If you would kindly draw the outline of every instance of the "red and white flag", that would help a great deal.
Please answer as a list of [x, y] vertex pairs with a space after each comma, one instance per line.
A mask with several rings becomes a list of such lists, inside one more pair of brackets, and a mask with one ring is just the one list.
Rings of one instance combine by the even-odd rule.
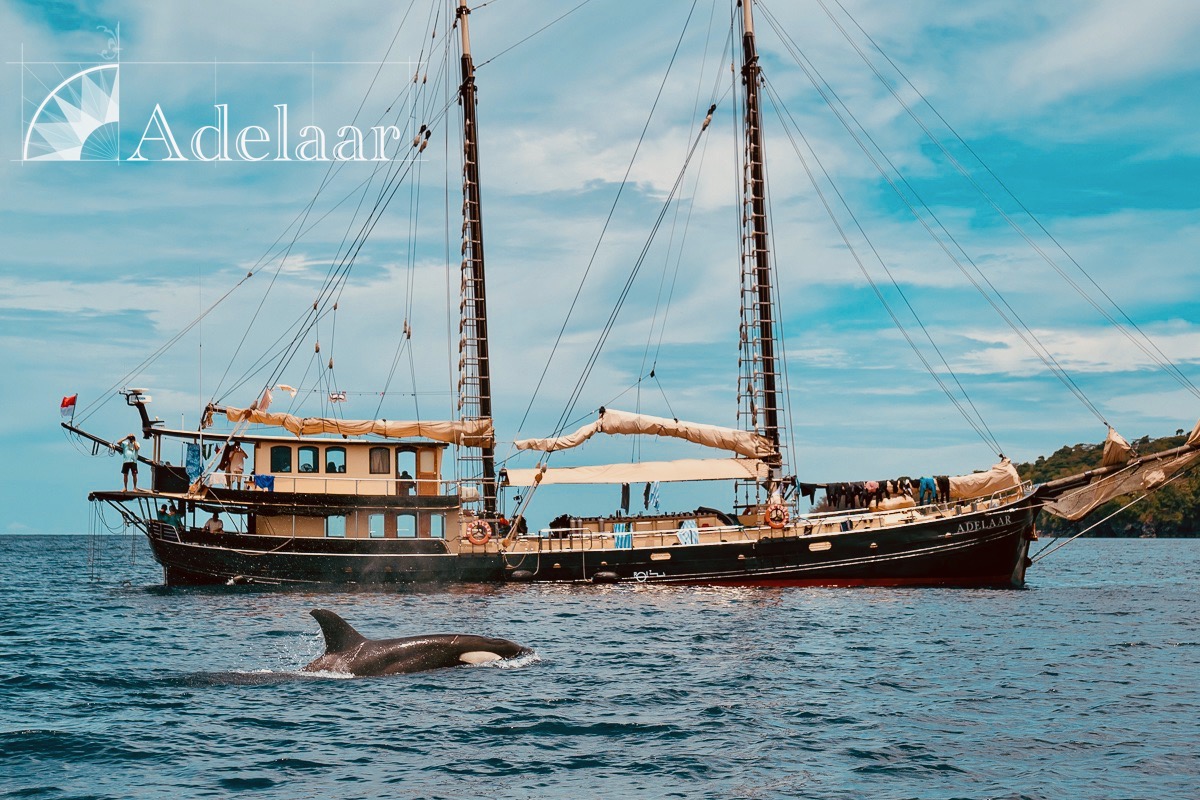
[[73, 417], [77, 399], [77, 394], [63, 397], [61, 404], [61, 415], [64, 417]]

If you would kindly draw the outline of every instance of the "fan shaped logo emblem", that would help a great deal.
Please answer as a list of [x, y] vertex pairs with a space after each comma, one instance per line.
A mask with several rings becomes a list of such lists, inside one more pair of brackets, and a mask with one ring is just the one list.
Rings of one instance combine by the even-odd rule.
[[52, 90], [38, 107], [30, 121], [23, 144], [22, 156], [25, 161], [41, 160], [76, 161], [85, 160], [118, 161], [119, 119], [119, 64], [113, 63], [91, 67], [68, 77]]
[[[87, 67], [87, 62], [25, 61], [22, 49], [21, 108], [38, 104], [27, 125], [22, 117], [20, 161], [228, 162], [232, 161], [317, 162], [344, 161], [377, 162], [419, 157], [430, 141], [431, 129], [424, 125], [416, 132], [409, 129], [415, 117], [398, 109], [395, 123], [361, 127], [352, 123], [325, 128], [314, 121], [293, 127], [288, 102], [236, 104], [213, 102], [213, 124], [194, 125], [197, 114], [191, 114], [187, 130], [178, 123], [178, 108], [166, 109], [145, 95], [148, 83], [136, 65], [150, 63], [187, 69], [193, 62], [124, 62], [136, 72], [129, 74], [133, 93], [127, 115], [127, 137], [122, 141], [120, 102], [120, 25], [113, 30], [98, 25], [108, 44], [98, 55], [104, 62]], [[25, 96], [26, 75], [33, 76], [28, 85], [55, 86], [37, 103], [38, 95]], [[238, 69], [294, 62], [218, 62]], [[316, 97], [315, 65], [308, 73], [308, 97]], [[424, 68], [424, 62], [386, 62], [406, 65], [407, 70]], [[213, 72], [204, 70], [206, 82], [214, 81]], [[357, 62], [321, 62], [333, 65], [353, 65]], [[182, 74], [194, 81], [197, 70]], [[176, 118], [174, 127], [168, 119], [168, 110]], [[72, 62], [74, 72], [60, 67]], [[133, 132], [142, 131], [135, 144]], [[50, 66], [56, 74], [50, 79]]]

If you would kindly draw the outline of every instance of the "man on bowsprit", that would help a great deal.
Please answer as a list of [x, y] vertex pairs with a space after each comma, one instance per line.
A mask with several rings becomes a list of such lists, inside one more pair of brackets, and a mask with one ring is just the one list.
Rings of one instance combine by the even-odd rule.
[[133, 490], [137, 492], [138, 456], [140, 446], [136, 440], [136, 435], [131, 433], [118, 442], [115, 448], [122, 456], [123, 461], [122, 465], [123, 485], [124, 491], [128, 491], [129, 477], [132, 473], [133, 481]]

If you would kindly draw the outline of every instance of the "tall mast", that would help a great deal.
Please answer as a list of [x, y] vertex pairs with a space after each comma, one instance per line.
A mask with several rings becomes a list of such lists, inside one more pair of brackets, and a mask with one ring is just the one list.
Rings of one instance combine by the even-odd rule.
[[[459, 92], [463, 113], [464, 164], [463, 171], [463, 249], [461, 298], [459, 392], [459, 412], [464, 418], [487, 419], [492, 418], [492, 405], [487, 323], [483, 238], [478, 165], [475, 80], [468, 25], [469, 10], [465, 0], [459, 0], [456, 14], [461, 38], [461, 84]], [[496, 494], [494, 446], [481, 447], [480, 456], [460, 455], [460, 461], [471, 467], [479, 461], [485, 511], [496, 512]], [[459, 448], [460, 454], [467, 448]]]
[[[749, 396], [751, 423], [774, 444], [776, 454], [781, 453], [780, 409], [773, 312], [774, 307], [766, 200], [766, 188], [759, 90], [760, 72], [755, 42], [752, 9], [754, 0], [743, 0], [743, 57], [742, 74], [745, 87], [745, 146], [743, 216], [744, 229], [743, 258], [743, 344], [749, 357], [750, 374], [744, 390]], [[778, 467], [782, 459], [778, 457], [774, 466]]]

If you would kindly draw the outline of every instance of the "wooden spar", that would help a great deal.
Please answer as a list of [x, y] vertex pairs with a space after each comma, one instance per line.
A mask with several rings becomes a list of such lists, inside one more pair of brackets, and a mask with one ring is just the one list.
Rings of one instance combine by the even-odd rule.
[[1167, 459], [1195, 451], [1200, 448], [1199, 446], [1185, 444], [1178, 447], [1138, 457], [1125, 464], [1119, 464], [1107, 467], [1101, 467], [1081, 473], [1047, 481], [1039, 486], [1036, 491], [1038, 497], [1044, 499], [1055, 499], [1070, 490], [1089, 483], [1094, 479], [1102, 477], [1150, 462]]
[[772, 443], [776, 454], [771, 462], [774, 467], [780, 464], [781, 442], [778, 413], [780, 408], [777, 378], [773, 316], [773, 295], [768, 233], [762, 128], [759, 95], [760, 72], [754, 34], [752, 8], [754, 0], [743, 0], [743, 62], [742, 71], [745, 88], [745, 131], [748, 152], [750, 212], [748, 234], [751, 244], [757, 290], [757, 318], [762, 377], [762, 394], [764, 421], [762, 432]]
[[[120, 453], [120, 447], [113, 443], [90, 433], [67, 422], [59, 423], [64, 429], [81, 436], [97, 444], [102, 445], [116, 452]], [[136, 459], [143, 464], [154, 465], [155, 461], [139, 454]]]
[[[492, 413], [483, 240], [478, 164], [476, 110], [476, 91], [468, 25], [469, 10], [465, 0], [458, 1], [457, 15], [462, 49], [460, 98], [463, 110], [464, 160], [464, 229], [468, 239], [466, 256], [469, 263], [464, 263], [465, 292], [463, 309], [464, 333], [473, 329], [474, 360], [467, 358], [463, 369], [474, 371], [473, 379], [477, 380], [478, 416], [490, 420]], [[481, 462], [485, 510], [490, 514], [496, 512], [496, 493], [494, 445], [481, 448]]]

